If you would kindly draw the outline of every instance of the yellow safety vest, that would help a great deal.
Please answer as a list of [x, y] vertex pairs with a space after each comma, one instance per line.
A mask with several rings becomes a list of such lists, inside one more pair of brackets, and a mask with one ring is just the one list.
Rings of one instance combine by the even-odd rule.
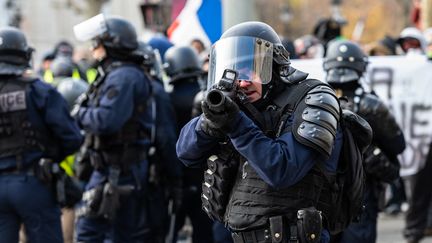
[[72, 177], [74, 176], [74, 172], [73, 170], [75, 155], [68, 155], [60, 164], [60, 166], [63, 168], [67, 175]]

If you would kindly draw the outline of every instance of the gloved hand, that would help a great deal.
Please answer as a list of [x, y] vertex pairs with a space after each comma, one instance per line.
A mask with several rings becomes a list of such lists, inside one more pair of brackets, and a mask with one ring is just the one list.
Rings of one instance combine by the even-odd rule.
[[365, 168], [367, 175], [372, 177], [380, 181], [389, 183], [395, 180], [399, 177], [399, 172], [400, 166], [397, 158], [393, 158], [397, 161], [393, 161], [384, 154], [379, 148], [375, 147], [372, 151], [369, 149], [364, 159]]
[[201, 123], [200, 126], [202, 131], [208, 135], [215, 138], [219, 139], [223, 139], [225, 136], [223, 132], [219, 129], [214, 127], [214, 126], [210, 120], [205, 117], [205, 115], [203, 115], [201, 119]]
[[205, 133], [207, 131], [203, 129], [209, 129], [208, 134], [213, 133], [220, 136], [220, 133], [225, 134], [230, 131], [231, 131], [234, 119], [239, 112], [239, 108], [237, 104], [228, 97], [225, 98], [224, 108], [222, 112], [218, 112], [211, 110], [206, 100], [202, 101], [203, 118], [202, 120], [201, 127]]

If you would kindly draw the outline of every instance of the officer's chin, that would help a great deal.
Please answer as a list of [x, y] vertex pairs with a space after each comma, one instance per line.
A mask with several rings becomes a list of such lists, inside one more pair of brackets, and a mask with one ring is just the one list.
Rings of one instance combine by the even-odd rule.
[[256, 92], [252, 93], [254, 94], [248, 95], [248, 98], [250, 103], [254, 103], [260, 100], [261, 99], [261, 95]]

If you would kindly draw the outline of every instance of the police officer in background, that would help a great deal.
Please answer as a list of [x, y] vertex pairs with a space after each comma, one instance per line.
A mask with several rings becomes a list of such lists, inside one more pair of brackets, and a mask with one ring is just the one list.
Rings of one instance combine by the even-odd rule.
[[174, 111], [169, 94], [165, 91], [161, 78], [160, 69], [162, 62], [158, 63], [158, 59], [159, 52], [154, 50], [151, 46], [144, 42], [139, 41], [139, 47], [138, 52], [144, 57], [142, 66], [146, 74], [151, 78], [152, 95], [150, 99], [149, 106], [152, 121], [151, 138], [152, 147], [149, 151], [149, 186], [148, 195], [146, 196], [149, 208], [149, 219], [152, 228], [161, 235], [161, 239], [167, 238], [168, 243], [175, 236], [175, 219], [182, 202], [182, 184], [182, 164], [178, 159], [175, 152], [175, 143], [177, 139], [177, 130]]
[[133, 54], [138, 46], [135, 28], [125, 19], [118, 17], [108, 17], [100, 14], [75, 26], [74, 31], [77, 38], [82, 41], [92, 40], [92, 55], [99, 63], [99, 77], [91, 86], [88, 92], [80, 98], [77, 106], [72, 112], [85, 132], [86, 139], [84, 145], [87, 151], [94, 170], [86, 187], [86, 191], [83, 196], [83, 201], [78, 213], [79, 217], [76, 226], [77, 242], [101, 242], [107, 238], [115, 242], [157, 242], [148, 227], [147, 214], [143, 197], [145, 193], [148, 169], [148, 165], [146, 157], [150, 142], [150, 111], [147, 107], [147, 102], [151, 92], [150, 82], [141, 68], [142, 57]]
[[365, 153], [364, 165], [366, 172], [366, 187], [364, 197], [364, 203], [366, 207], [361, 217], [360, 222], [351, 224], [342, 234], [340, 242], [348, 242], [352, 243], [359, 242], [365, 242], [372, 243], [376, 241], [377, 231], [377, 218], [379, 210], [379, 200], [384, 192], [384, 187], [383, 183], [390, 183], [398, 179], [400, 166], [397, 155], [403, 152], [405, 148], [405, 142], [403, 134], [394, 117], [388, 108], [375, 94], [366, 92], [361, 84], [361, 79], [367, 67], [368, 61], [366, 56], [357, 44], [346, 40], [335, 40], [329, 44], [323, 65], [324, 69], [327, 73], [326, 80], [336, 91], [337, 97], [344, 97], [341, 101], [341, 107], [355, 112], [362, 117], [369, 123], [373, 130], [373, 137], [372, 144]]
[[[291, 239], [306, 242], [298, 232], [306, 231], [306, 235], [314, 235], [314, 242], [329, 242], [329, 233], [324, 228], [321, 232], [320, 209], [324, 217], [332, 216], [319, 206], [330, 204], [323, 196], [330, 187], [323, 175], [324, 171], [335, 171], [341, 147], [342, 133], [338, 131], [339, 105], [333, 90], [317, 80], [306, 96], [295, 96], [297, 88], [304, 87], [308, 75], [290, 66], [289, 55], [274, 30], [266, 24], [259, 22], [246, 22], [234, 26], [227, 30], [213, 46], [210, 52], [209, 88], [237, 86], [239, 90], [233, 95], [225, 96], [217, 106], [208, 94], [202, 105], [203, 115], [193, 119], [183, 127], [177, 145], [177, 154], [184, 164], [191, 167], [204, 166], [207, 160], [208, 168], [204, 176], [202, 200], [204, 209], [211, 218], [224, 222], [233, 233], [233, 239], [235, 243], [287, 242]], [[304, 227], [297, 227], [297, 212], [302, 209], [307, 216], [303, 222], [315, 222]], [[289, 97], [296, 97], [297, 109], [291, 111], [286, 103]], [[306, 115], [320, 113], [321, 117]]]
[[69, 114], [66, 102], [54, 88], [33, 77], [27, 76], [26, 71], [30, 66], [32, 50], [28, 45], [25, 36], [20, 30], [10, 27], [0, 28], [0, 150], [0, 234], [3, 242], [18, 242], [19, 225], [24, 224], [27, 238], [32, 242], [63, 242], [60, 218], [60, 208], [49, 185], [52, 175], [50, 170], [42, 170], [44, 165], [60, 162], [65, 156], [78, 150], [82, 140], [78, 126]]
[[[199, 80], [202, 73], [201, 67], [198, 55], [191, 47], [185, 46], [179, 47], [175, 46], [168, 49], [165, 54], [165, 69], [167, 73], [171, 78], [170, 83], [173, 87], [170, 96], [175, 112], [178, 132], [191, 118], [192, 109], [195, 96], [200, 90]], [[186, 216], [190, 218], [193, 229], [192, 242], [197, 243], [203, 242], [212, 243], [212, 223], [201, 209], [201, 202], [200, 198], [201, 190], [201, 184], [203, 177], [203, 168], [185, 168], [183, 165], [183, 195], [184, 193], [182, 208], [179, 209], [176, 218], [176, 232], [182, 228], [185, 223]], [[174, 237], [174, 243], [178, 237]]]
[[191, 117], [192, 106], [194, 97], [200, 90], [199, 78], [202, 73], [201, 66], [197, 53], [191, 47], [185, 46], [178, 47], [174, 46], [167, 50], [164, 57], [165, 63], [165, 70], [170, 79], [170, 84], [174, 87], [170, 94], [171, 99], [172, 99], [177, 121], [177, 126], [179, 131], [190, 119]]
[[[56, 88], [57, 90], [63, 97], [67, 101], [69, 112], [74, 106], [75, 102], [80, 95], [86, 92], [88, 88], [88, 84], [82, 80], [69, 77], [63, 77], [63, 79], [60, 79]], [[73, 243], [73, 234], [75, 226], [75, 214], [74, 205], [70, 205], [72, 206], [62, 208], [61, 218], [63, 234], [64, 242], [67, 243]], [[60, 167], [66, 172], [67, 176], [69, 176], [75, 179], [74, 163], [75, 159], [75, 154], [70, 154], [60, 163]], [[80, 190], [83, 187], [79, 186]]]

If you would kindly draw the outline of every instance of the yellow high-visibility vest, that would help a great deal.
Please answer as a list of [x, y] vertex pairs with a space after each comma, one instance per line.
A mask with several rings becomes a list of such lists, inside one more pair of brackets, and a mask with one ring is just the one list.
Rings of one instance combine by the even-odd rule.
[[97, 74], [97, 70], [94, 68], [90, 68], [86, 70], [86, 73], [87, 81], [90, 85], [92, 83], [96, 80]]
[[72, 177], [74, 176], [74, 172], [73, 170], [75, 155], [68, 155], [60, 164], [60, 166], [63, 168], [67, 175]]

